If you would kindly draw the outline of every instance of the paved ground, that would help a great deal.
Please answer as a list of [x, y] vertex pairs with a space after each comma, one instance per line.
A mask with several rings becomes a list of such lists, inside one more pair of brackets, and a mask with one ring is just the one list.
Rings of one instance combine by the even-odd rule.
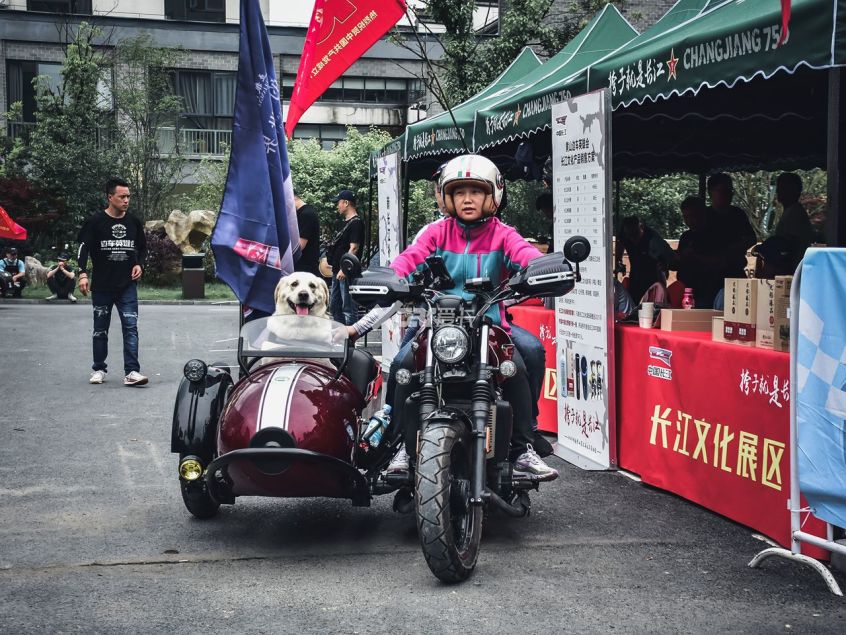
[[745, 529], [696, 506], [613, 473], [585, 473], [556, 460], [563, 477], [534, 497], [534, 514], [526, 520], [498, 519], [486, 526], [482, 553], [475, 575], [463, 586], [443, 586], [428, 573], [417, 543], [413, 519], [392, 514], [388, 498], [365, 510], [338, 501], [245, 499], [208, 522], [194, 521], [182, 507], [169, 440], [173, 399], [183, 363], [190, 357], [231, 360], [237, 317], [234, 307], [194, 306], [141, 306], [141, 365], [152, 381], [148, 387], [132, 389], [121, 386], [119, 327], [113, 330], [112, 372], [103, 386], [87, 385], [90, 352], [91, 306], [5, 304], [0, 302], [0, 342], [3, 362], [0, 443], [0, 632], [142, 632], [224, 630], [239, 632], [439, 633], [478, 632], [772, 633], [777, 632], [843, 633], [846, 620], [846, 601], [830, 595], [816, 575], [786, 562], [770, 561], [761, 571], [746, 568], [749, 558], [766, 546]]

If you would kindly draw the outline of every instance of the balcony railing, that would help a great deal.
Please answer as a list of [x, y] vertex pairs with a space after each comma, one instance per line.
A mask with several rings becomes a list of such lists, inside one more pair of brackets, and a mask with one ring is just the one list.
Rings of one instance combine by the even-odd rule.
[[159, 149], [162, 154], [173, 154], [177, 147], [181, 154], [188, 156], [207, 156], [224, 157], [231, 145], [232, 134], [231, 130], [195, 129], [183, 128], [159, 128]]
[[[7, 128], [6, 135], [12, 139], [22, 139], [24, 143], [29, 143], [30, 137], [37, 123], [33, 122], [7, 122]], [[103, 128], [98, 128], [96, 140], [98, 150], [104, 150], [110, 148], [114, 141], [113, 136], [109, 129]]]

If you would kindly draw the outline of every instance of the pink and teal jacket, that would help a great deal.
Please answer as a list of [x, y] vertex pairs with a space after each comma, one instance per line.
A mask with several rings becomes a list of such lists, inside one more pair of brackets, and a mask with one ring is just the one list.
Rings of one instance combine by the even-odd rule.
[[[525, 240], [514, 228], [493, 217], [467, 225], [453, 217], [431, 225], [391, 263], [391, 267], [399, 276], [407, 276], [424, 266], [425, 258], [433, 254], [441, 256], [456, 286], [447, 293], [461, 294], [465, 299], [471, 299], [472, 295], [463, 291], [466, 280], [481, 277], [489, 277], [495, 288], [513, 272], [519, 271], [531, 260], [543, 254]], [[510, 331], [502, 305], [493, 307], [487, 312], [493, 321]]]

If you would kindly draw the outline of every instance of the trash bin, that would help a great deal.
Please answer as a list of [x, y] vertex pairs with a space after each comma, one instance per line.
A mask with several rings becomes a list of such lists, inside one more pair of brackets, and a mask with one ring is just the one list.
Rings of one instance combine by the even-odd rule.
[[205, 253], [198, 253], [196, 254], [183, 254], [182, 259], [182, 289], [183, 299], [201, 299], [205, 298], [205, 290], [204, 286], [205, 278], [205, 270], [204, 263]]

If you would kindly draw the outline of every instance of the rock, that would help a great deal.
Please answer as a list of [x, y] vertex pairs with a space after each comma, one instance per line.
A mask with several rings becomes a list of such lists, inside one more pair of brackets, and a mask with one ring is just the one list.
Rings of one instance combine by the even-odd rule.
[[25, 263], [26, 277], [30, 285], [35, 284], [46, 284], [47, 280], [47, 273], [49, 269], [43, 265], [38, 259], [30, 256], [25, 256]]
[[205, 242], [212, 233], [216, 219], [216, 213], [206, 210], [193, 210], [186, 214], [179, 210], [173, 210], [164, 225], [165, 232], [172, 242], [177, 245], [183, 254], [189, 254], [200, 253]]

